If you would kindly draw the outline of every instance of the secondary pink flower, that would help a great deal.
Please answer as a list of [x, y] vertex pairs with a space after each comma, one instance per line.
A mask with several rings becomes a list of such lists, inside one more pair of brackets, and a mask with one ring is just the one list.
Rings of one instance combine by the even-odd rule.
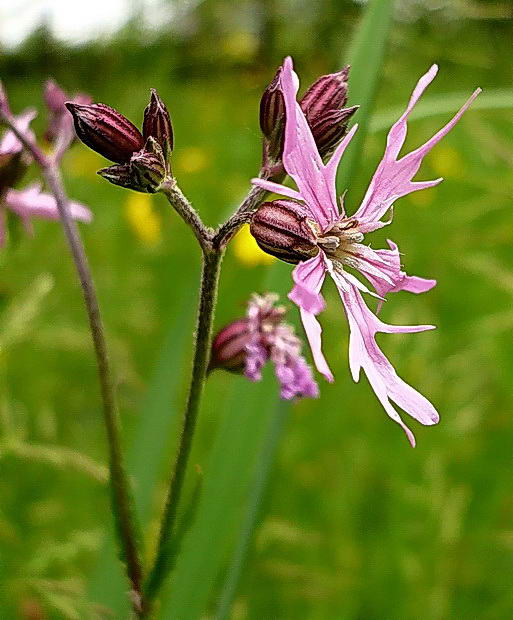
[[75, 137], [73, 118], [65, 106], [66, 102], [70, 102], [81, 105], [91, 104], [91, 97], [82, 93], [78, 93], [72, 99], [54, 80], [50, 79], [45, 83], [44, 90], [44, 100], [48, 109], [48, 125], [45, 134], [45, 138], [54, 145], [54, 153], [59, 160], [73, 141]]
[[[297, 190], [261, 179], [254, 179], [252, 183], [290, 198], [287, 218], [297, 209], [298, 224], [292, 232], [296, 234], [305, 222], [314, 236], [319, 251], [311, 258], [311, 250], [293, 271], [294, 286], [288, 297], [299, 306], [303, 323], [317, 368], [331, 382], [333, 377], [321, 349], [321, 327], [316, 317], [324, 308], [324, 301], [320, 293], [326, 274], [330, 274], [338, 289], [350, 327], [349, 364], [354, 381], [359, 381], [360, 368], [364, 370], [373, 389], [389, 416], [403, 428], [411, 444], [415, 445], [414, 435], [403, 422], [392, 403], [397, 405], [422, 424], [431, 425], [438, 422], [439, 416], [432, 404], [423, 396], [400, 378], [375, 341], [375, 333], [410, 333], [433, 329], [432, 325], [398, 326], [385, 324], [369, 310], [362, 297], [362, 292], [383, 298], [387, 293], [403, 290], [418, 293], [427, 291], [435, 285], [435, 281], [407, 275], [401, 269], [398, 247], [389, 241], [389, 249], [374, 250], [362, 243], [364, 235], [390, 223], [382, 220], [397, 199], [414, 191], [437, 185], [441, 180], [414, 182], [413, 178], [417, 172], [425, 155], [450, 131], [481, 90], [477, 89], [452, 120], [422, 146], [399, 158], [399, 153], [405, 141], [408, 116], [425, 89], [438, 72], [434, 64], [416, 86], [405, 111], [389, 132], [384, 156], [377, 168], [361, 205], [352, 216], [347, 216], [343, 205], [337, 205], [335, 180], [338, 164], [357, 127], [353, 127], [339, 145], [330, 160], [324, 165], [304, 115], [296, 100], [299, 83], [290, 58], [286, 58], [279, 80], [279, 85], [285, 101], [286, 121], [283, 160], [285, 169], [297, 185]], [[367, 278], [375, 293], [347, 269], [352, 268]], [[287, 208], [287, 201], [281, 200], [281, 209]], [[270, 245], [269, 234], [263, 244]], [[300, 210], [306, 214], [301, 220]]]
[[[40, 184], [36, 183], [22, 190], [8, 189], [3, 197], [0, 198], [0, 247], [4, 245], [5, 239], [5, 210], [7, 209], [14, 213], [22, 219], [25, 228], [27, 232], [32, 233], [32, 225], [31, 221], [32, 217], [36, 217], [44, 219], [59, 220], [59, 212], [53, 195], [41, 192]], [[79, 221], [90, 222], [92, 219], [92, 213], [88, 208], [81, 204], [76, 202], [71, 202], [69, 207], [72, 218]]]
[[[15, 155], [23, 151], [23, 146], [14, 134], [14, 132], [7, 130], [0, 140], [0, 156]], [[21, 132], [33, 139], [34, 139], [34, 135], [29, 128], [30, 124], [38, 114], [33, 108], [28, 108], [15, 118], [16, 126]]]
[[299, 338], [295, 335], [293, 327], [284, 321], [285, 310], [284, 306], [275, 306], [279, 296], [273, 294], [259, 295], [253, 294], [249, 302], [246, 317], [235, 321], [223, 328], [213, 340], [210, 368], [222, 368], [235, 372], [243, 372], [251, 381], [260, 381], [262, 376], [262, 368], [269, 360], [274, 364], [276, 376], [281, 386], [281, 398], [289, 400], [298, 397], [318, 397], [318, 386], [313, 378], [311, 369], [301, 354], [302, 344]]

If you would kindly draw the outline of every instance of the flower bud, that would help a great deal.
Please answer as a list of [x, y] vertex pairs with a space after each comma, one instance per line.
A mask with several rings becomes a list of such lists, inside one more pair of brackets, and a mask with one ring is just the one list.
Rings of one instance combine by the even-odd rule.
[[130, 166], [129, 164], [117, 164], [98, 170], [97, 173], [101, 177], [114, 184], [127, 189], [131, 189], [137, 191], [146, 191], [139, 188], [135, 183], [132, 176]]
[[166, 166], [162, 152], [157, 153], [144, 149], [133, 155], [130, 161], [130, 169], [132, 181], [139, 191], [154, 193], [156, 192], [166, 176]]
[[105, 104], [96, 104], [84, 105], [68, 102], [66, 106], [73, 116], [76, 132], [81, 141], [93, 150], [110, 160], [120, 164], [128, 163], [133, 154], [144, 147], [144, 139], [139, 130], [125, 117], [116, 110]]
[[273, 79], [264, 92], [261, 99], [260, 106], [260, 125], [262, 132], [267, 138], [271, 138], [283, 119], [285, 112], [285, 108], [283, 96], [279, 88], [279, 80], [283, 67], [279, 67]]
[[240, 373], [244, 372], [247, 354], [246, 347], [250, 339], [250, 333], [248, 327], [248, 319], [244, 318], [235, 321], [220, 330], [213, 340], [211, 352], [211, 357], [209, 365], [209, 370], [213, 370], [218, 368], [222, 368], [231, 372]]
[[319, 115], [311, 125], [311, 131], [320, 154], [323, 158], [328, 155], [344, 136], [347, 131], [347, 124], [349, 120], [358, 109], [359, 105], [348, 108], [329, 110]]
[[309, 123], [314, 122], [320, 114], [322, 114], [329, 110], [339, 109], [347, 103], [348, 78], [350, 66], [347, 66], [339, 72], [322, 76], [315, 81], [301, 98], [300, 105]]
[[150, 137], [154, 138], [160, 146], [164, 155], [165, 160], [168, 161], [173, 147], [173, 132], [171, 120], [167, 108], [159, 96], [156, 90], [152, 88], [151, 93], [150, 101], [144, 112], [143, 131], [143, 137], [146, 141]]
[[250, 231], [260, 248], [266, 252], [286, 262], [296, 264], [301, 261], [307, 260], [317, 255], [319, 249], [316, 242], [317, 238], [315, 231], [315, 222], [309, 220], [308, 215], [299, 204], [291, 200], [277, 200], [263, 203], [254, 215], [250, 225]]

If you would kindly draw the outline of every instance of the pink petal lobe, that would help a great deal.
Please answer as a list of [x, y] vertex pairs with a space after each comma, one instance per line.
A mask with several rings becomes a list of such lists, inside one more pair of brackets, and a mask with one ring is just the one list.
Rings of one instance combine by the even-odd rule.
[[321, 337], [322, 329], [315, 315], [321, 312], [324, 308], [324, 300], [320, 294], [320, 290], [324, 281], [326, 273], [326, 267], [323, 255], [321, 251], [319, 255], [305, 262], [301, 263], [294, 269], [293, 277], [296, 284], [289, 295], [290, 299], [299, 306], [302, 321], [317, 369], [329, 381], [333, 381], [333, 377], [322, 351], [322, 341]]
[[[6, 131], [1, 140], [0, 141], [0, 154], [16, 154], [23, 150], [23, 146], [21, 143], [12, 131]], [[34, 134], [29, 128], [30, 124], [37, 115], [36, 110], [29, 108], [21, 113], [19, 116], [15, 117], [16, 126], [22, 133], [26, 133], [31, 139], [34, 139]]]
[[[351, 286], [348, 292], [339, 291], [348, 319], [350, 327], [350, 347], [349, 351], [351, 372], [356, 382], [359, 377], [359, 370], [363, 369], [373, 389], [388, 415], [403, 428], [411, 444], [415, 446], [415, 441], [412, 433], [403, 422], [391, 401], [395, 403], [411, 416], [424, 425], [437, 424], [439, 416], [432, 404], [423, 396], [400, 378], [375, 341], [375, 334], [381, 332], [400, 332], [413, 331], [411, 327], [390, 326], [383, 323], [368, 309], [356, 287]], [[416, 326], [424, 329], [429, 326]]]
[[[59, 212], [54, 197], [48, 193], [41, 192], [39, 184], [34, 184], [22, 190], [16, 190], [12, 189], [8, 190], [4, 198], [5, 206], [22, 218], [39, 217], [44, 219], [59, 220]], [[73, 219], [86, 222], [92, 221], [92, 214], [90, 210], [82, 204], [70, 201], [69, 205], [70, 213]]]
[[336, 196], [336, 190], [331, 172], [327, 172], [321, 158], [304, 114], [296, 100], [299, 82], [297, 76], [293, 70], [291, 57], [285, 59], [280, 78], [280, 87], [284, 97], [286, 116], [283, 161], [285, 169], [297, 185], [302, 198], [311, 211], [314, 218], [324, 229], [337, 219], [339, 215]]
[[290, 188], [284, 185], [276, 183], [259, 178], [251, 178], [251, 183], [256, 186], [260, 187], [270, 192], [283, 195], [292, 199], [301, 200], [301, 195], [297, 191]]
[[320, 252], [317, 256], [305, 262], [299, 263], [292, 272], [293, 279], [296, 284], [288, 295], [289, 299], [301, 308], [308, 312], [316, 315], [323, 311], [325, 307], [325, 303], [320, 291], [325, 275], [326, 269], [323, 257]]
[[436, 280], [422, 278], [415, 276], [408, 276], [401, 268], [400, 254], [397, 245], [388, 239], [389, 249], [373, 250], [367, 246], [357, 244], [353, 246], [354, 259], [357, 263], [357, 267], [371, 283], [380, 296], [384, 297], [389, 293], [403, 290], [415, 293], [420, 293], [428, 291], [436, 285]]
[[383, 216], [397, 199], [414, 191], [431, 187], [439, 183], [441, 179], [430, 181], [413, 182], [413, 178], [419, 169], [423, 159], [430, 150], [451, 130], [481, 91], [477, 89], [452, 119], [429, 140], [423, 145], [399, 159], [398, 156], [406, 138], [408, 117], [420, 97], [437, 73], [437, 68], [434, 64], [429, 71], [420, 79], [415, 88], [405, 111], [389, 131], [384, 155], [372, 179], [361, 205], [355, 214], [356, 218], [364, 222], [375, 222]]

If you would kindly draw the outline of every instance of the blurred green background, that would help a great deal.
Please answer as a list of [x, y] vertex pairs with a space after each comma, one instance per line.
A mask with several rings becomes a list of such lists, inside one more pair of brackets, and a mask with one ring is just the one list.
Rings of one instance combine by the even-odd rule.
[[[334, 384], [321, 383], [321, 399], [281, 407], [272, 373], [260, 386], [218, 371], [208, 381], [191, 463], [185, 504], [202, 476], [204, 498], [182, 521], [192, 528], [178, 563], [175, 588], [166, 593], [183, 611], [172, 617], [410, 619], [476, 618], [490, 620], [513, 616], [513, 420], [513, 345], [513, 225], [513, 92], [511, 58], [513, 15], [510, 1], [397, 1], [380, 74], [374, 111], [360, 166], [350, 180], [348, 211], [355, 210], [383, 150], [386, 129], [400, 113], [417, 79], [436, 61], [441, 71], [425, 97], [422, 117], [410, 122], [407, 148], [429, 139], [478, 85], [484, 89], [482, 100], [425, 160], [418, 178], [446, 177], [442, 185], [404, 198], [396, 204], [393, 226], [371, 237], [376, 248], [389, 236], [399, 244], [408, 273], [438, 279], [438, 287], [425, 295], [393, 294], [382, 313], [390, 323], [434, 323], [439, 329], [420, 335], [385, 335], [379, 342], [401, 376], [433, 401], [442, 415], [439, 426], [426, 428], [411, 422], [419, 446], [412, 450], [400, 429], [387, 418], [365, 379], [354, 385], [348, 371], [348, 326], [332, 285], [325, 285], [328, 307], [322, 318], [326, 355], [337, 377]], [[125, 618], [124, 585], [109, 537], [111, 525], [105, 463], [106, 453], [95, 367], [81, 297], [59, 224], [37, 221], [32, 239], [11, 221], [9, 244], [1, 251], [0, 304], [0, 618]], [[126, 24], [114, 35], [77, 44], [62, 43], [44, 23], [19, 45], [0, 52], [0, 72], [15, 111], [34, 104], [42, 111], [34, 126], [41, 133], [46, 123], [41, 98], [42, 82], [51, 75], [69, 92], [82, 91], [116, 107], [139, 125], [150, 87], [156, 87], [171, 111], [175, 133], [174, 171], [184, 191], [211, 226], [221, 221], [247, 192], [250, 178], [259, 171], [258, 98], [285, 54], [293, 55], [303, 86], [343, 63], [366, 4], [347, 0], [254, 0], [235, 3], [222, 0], [168, 5], [175, 10], [151, 16], [159, 28], [142, 25], [144, 6], [133, 5]], [[124, 192], [95, 176], [105, 161], [77, 143], [62, 162], [69, 195], [92, 208], [95, 222], [81, 227], [99, 291], [115, 369], [127, 447], [150, 559], [189, 371], [200, 256], [191, 235], [162, 198]], [[269, 262], [242, 233], [229, 248], [223, 268], [216, 327], [242, 315], [251, 291], [278, 290], [284, 299], [290, 287], [290, 266]], [[288, 316], [299, 328], [295, 307]]]

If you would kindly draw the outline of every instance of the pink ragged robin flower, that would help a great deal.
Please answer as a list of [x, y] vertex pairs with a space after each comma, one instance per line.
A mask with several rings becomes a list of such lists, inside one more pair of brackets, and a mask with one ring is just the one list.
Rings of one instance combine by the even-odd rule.
[[[40, 184], [35, 183], [23, 189], [15, 189], [32, 160], [23, 146], [12, 131], [7, 130], [0, 139], [0, 248], [5, 244], [6, 232], [6, 213], [10, 212], [21, 218], [26, 232], [32, 233], [32, 217], [55, 220], [59, 219], [59, 212], [53, 195], [42, 192]], [[30, 128], [30, 124], [36, 115], [35, 110], [27, 109], [14, 119], [18, 129], [30, 139], [35, 141], [35, 137]], [[73, 218], [80, 221], [91, 222], [92, 214], [88, 208], [73, 201], [70, 205], [70, 213]], [[0, 106], [10, 113], [7, 97], [0, 84]]]
[[[287, 199], [264, 204], [262, 217], [257, 211], [252, 227], [256, 239], [264, 249], [289, 262], [298, 263], [293, 272], [294, 287], [288, 297], [299, 306], [302, 320], [318, 370], [331, 382], [333, 377], [321, 349], [321, 327], [316, 317], [324, 308], [324, 300], [320, 293], [326, 274], [334, 278], [350, 327], [349, 362], [353, 379], [358, 381], [361, 368], [365, 372], [373, 389], [389, 416], [403, 428], [411, 444], [415, 445], [414, 435], [404, 423], [392, 403], [397, 405], [422, 424], [431, 425], [439, 421], [438, 413], [428, 400], [400, 378], [375, 341], [376, 333], [410, 333], [433, 329], [431, 325], [399, 326], [386, 324], [371, 312], [364, 301], [362, 293], [373, 294], [381, 299], [388, 293], [403, 290], [418, 293], [427, 291], [435, 285], [435, 281], [407, 275], [401, 269], [398, 247], [389, 241], [389, 249], [374, 250], [363, 243], [364, 235], [391, 223], [382, 220], [397, 199], [412, 192], [437, 185], [442, 179], [430, 181], [412, 181], [424, 157], [454, 126], [481, 90], [477, 89], [452, 120], [423, 145], [401, 157], [399, 153], [405, 141], [408, 117], [421, 95], [437, 73], [437, 66], [433, 65], [416, 86], [405, 111], [389, 132], [384, 156], [377, 168], [362, 203], [353, 215], [346, 215], [343, 204], [337, 205], [335, 180], [338, 164], [357, 127], [353, 127], [339, 145], [327, 163], [323, 162], [304, 114], [296, 100], [299, 83], [290, 58], [286, 58], [279, 79], [279, 86], [284, 98], [286, 117], [283, 162], [286, 171], [297, 186], [297, 190], [262, 179], [253, 179], [254, 184], [287, 197]], [[375, 293], [347, 269], [357, 270], [369, 281]]]
[[[21, 190], [11, 189], [6, 190], [3, 196], [0, 196], [0, 247], [4, 246], [6, 237], [5, 216], [7, 210], [18, 216], [22, 221], [24, 227], [28, 234], [33, 234], [32, 223], [32, 217], [44, 219], [55, 220], [59, 220], [59, 211], [54, 197], [50, 194], [42, 192], [39, 183], [35, 183]], [[89, 223], [92, 219], [92, 212], [85, 206], [76, 202], [70, 202], [69, 205], [70, 214], [73, 219]]]
[[283, 306], [277, 306], [278, 295], [269, 293], [261, 296], [253, 293], [248, 305], [246, 317], [236, 320], [220, 330], [213, 340], [210, 369], [221, 368], [235, 372], [243, 372], [251, 381], [260, 381], [262, 377], [262, 368], [270, 360], [273, 364], [281, 388], [280, 397], [287, 400], [297, 397], [318, 397], [318, 386], [313, 378], [311, 369], [301, 354], [302, 344], [299, 338], [295, 335], [293, 327], [284, 321], [286, 311]]

